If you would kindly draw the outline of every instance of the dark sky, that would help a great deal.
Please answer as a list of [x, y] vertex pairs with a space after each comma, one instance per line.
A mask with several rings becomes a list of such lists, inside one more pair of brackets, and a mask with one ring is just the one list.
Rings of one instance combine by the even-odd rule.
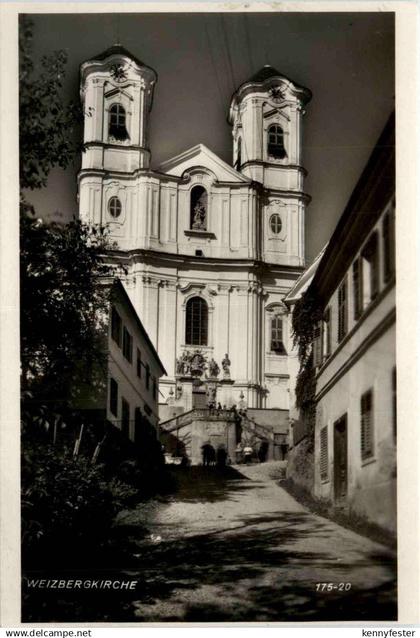
[[[394, 105], [394, 14], [390, 12], [360, 13], [257, 13], [95, 14], [62, 14], [33, 16], [35, 27], [35, 57], [63, 47], [68, 51], [69, 58], [65, 89], [67, 98], [77, 99], [79, 86], [78, 72], [80, 63], [119, 41], [135, 55], [158, 72], [158, 77], [150, 123], [152, 167], [201, 141], [227, 162], [231, 163], [231, 130], [226, 120], [231, 96], [234, 90], [265, 64], [270, 64], [292, 80], [311, 89], [313, 96], [305, 115], [303, 163], [309, 173], [304, 186], [313, 199], [307, 210], [306, 233], [306, 256], [310, 261], [329, 238], [377, 139]], [[47, 189], [30, 195], [39, 213], [50, 217], [57, 209], [68, 218], [77, 211], [76, 196], [76, 167], [72, 170], [52, 172]]]

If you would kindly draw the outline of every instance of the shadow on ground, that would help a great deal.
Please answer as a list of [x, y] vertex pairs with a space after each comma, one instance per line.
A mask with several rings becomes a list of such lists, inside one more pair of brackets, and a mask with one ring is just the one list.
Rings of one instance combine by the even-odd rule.
[[[85, 568], [85, 578], [121, 578], [139, 580], [135, 591], [76, 591], [26, 590], [23, 601], [23, 619], [27, 622], [83, 621], [87, 622], [180, 621], [201, 622], [350, 620], [354, 621], [393, 620], [397, 618], [395, 583], [395, 567], [391, 552], [359, 552], [358, 559], [338, 562], [334, 547], [325, 551], [310, 549], [319, 545], [310, 541], [326, 535], [330, 524], [305, 512], [271, 512], [261, 515], [244, 515], [238, 518], [237, 526], [202, 534], [142, 547], [126, 538], [121, 538], [103, 563], [107, 568]], [[205, 482], [209, 501], [228, 496], [239, 484], [252, 486], [254, 481], [247, 483], [240, 473], [230, 467], [224, 476], [208, 473], [202, 468], [202, 485], [184, 484], [188, 470], [180, 474], [179, 499], [203, 500]], [[351, 591], [323, 593], [316, 591], [316, 582], [325, 581], [337, 583], [358, 580], [359, 586], [353, 585]], [[388, 574], [373, 587], [360, 576], [378, 564]], [[49, 573], [50, 578], [81, 578], [81, 572], [68, 569], [55, 574]]]

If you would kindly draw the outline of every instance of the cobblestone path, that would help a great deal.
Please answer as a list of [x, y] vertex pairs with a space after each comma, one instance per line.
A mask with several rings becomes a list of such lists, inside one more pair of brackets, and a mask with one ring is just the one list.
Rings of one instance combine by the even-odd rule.
[[[188, 468], [179, 471], [180, 488], [176, 495], [162, 501], [156, 500], [121, 515], [119, 521], [133, 547], [131, 564], [126, 573], [139, 579], [139, 586], [130, 600], [125, 600], [118, 615], [128, 621], [159, 622], [309, 621], [324, 620], [347, 621], [388, 620], [396, 618], [395, 556], [391, 550], [307, 511], [278, 485], [279, 464], [274, 462], [255, 466], [230, 468], [224, 473], [205, 468]], [[331, 591], [317, 591], [317, 583], [332, 583]]]

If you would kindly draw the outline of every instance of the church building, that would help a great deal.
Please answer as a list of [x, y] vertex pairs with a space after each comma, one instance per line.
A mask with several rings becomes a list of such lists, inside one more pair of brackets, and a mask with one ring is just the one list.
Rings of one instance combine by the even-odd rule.
[[78, 179], [79, 213], [83, 221], [108, 226], [115, 246], [111, 257], [126, 267], [124, 285], [168, 374], [160, 380], [162, 418], [208, 404], [210, 398], [223, 407], [239, 406], [288, 410], [297, 370], [297, 358], [293, 351], [290, 321], [283, 300], [305, 268], [305, 208], [311, 198], [304, 192], [305, 170], [302, 165], [302, 122], [311, 93], [267, 65], [239, 87], [231, 98], [228, 118], [232, 128], [232, 165], [227, 164], [197, 139], [197, 145], [153, 168], [148, 132], [157, 73], [118, 44], [81, 65], [81, 94], [85, 116], [84, 131], [85, 150]]

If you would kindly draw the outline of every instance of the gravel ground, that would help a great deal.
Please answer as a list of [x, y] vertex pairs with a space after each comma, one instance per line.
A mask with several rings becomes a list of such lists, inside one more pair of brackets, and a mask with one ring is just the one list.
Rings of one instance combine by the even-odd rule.
[[[124, 603], [125, 620], [149, 622], [226, 622], [239, 621], [390, 620], [396, 618], [395, 554], [391, 550], [309, 512], [276, 484], [281, 472], [281, 462], [271, 462], [259, 465], [230, 467], [224, 472], [211, 468], [188, 468], [178, 471], [179, 489], [175, 496], [162, 500], [156, 500], [120, 515], [118, 523], [127, 532], [132, 548], [132, 566], [125, 572], [138, 578], [140, 584], [132, 599]], [[332, 583], [327, 592], [319, 583]]]

